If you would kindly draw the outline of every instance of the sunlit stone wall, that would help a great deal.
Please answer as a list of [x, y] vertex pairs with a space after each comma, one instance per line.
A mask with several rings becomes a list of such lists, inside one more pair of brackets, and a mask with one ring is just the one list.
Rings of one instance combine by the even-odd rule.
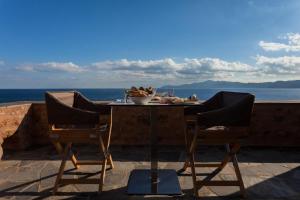
[[[5, 139], [5, 145], [5, 147], [13, 149], [22, 149], [26, 148], [30, 146], [32, 141], [31, 133], [32, 117], [31, 118], [32, 113], [31, 104], [23, 104], [19, 105], [14, 105], [0, 106], [0, 159], [2, 155], [2, 144]], [[8, 141], [7, 138], [11, 138]]]
[[[255, 103], [251, 125], [251, 130], [250, 135], [245, 145], [282, 146], [300, 146], [300, 102], [264, 102], [262, 103]], [[0, 142], [4, 148], [11, 149], [23, 149], [33, 145], [41, 145], [48, 144], [49, 140], [47, 134], [48, 129], [46, 108], [44, 103], [35, 103], [31, 104], [24, 104], [5, 106], [0, 106]], [[149, 143], [149, 109], [142, 107], [119, 107], [114, 109], [113, 114], [113, 123], [112, 144], [119, 145], [143, 145]], [[158, 124], [157, 131], [160, 144], [167, 145], [184, 145], [184, 140], [183, 129], [184, 125], [183, 120], [183, 110], [179, 107], [165, 108], [158, 111]]]

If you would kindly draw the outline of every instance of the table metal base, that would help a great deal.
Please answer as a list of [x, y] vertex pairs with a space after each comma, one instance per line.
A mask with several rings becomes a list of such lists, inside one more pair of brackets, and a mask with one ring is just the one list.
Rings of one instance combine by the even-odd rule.
[[171, 169], [165, 169], [157, 170], [158, 174], [158, 179], [157, 184], [151, 184], [151, 170], [145, 169], [139, 170], [141, 169], [136, 169], [138, 170], [133, 170], [130, 175], [128, 183], [127, 193], [131, 195], [180, 195], [182, 194], [181, 190], [176, 171]]

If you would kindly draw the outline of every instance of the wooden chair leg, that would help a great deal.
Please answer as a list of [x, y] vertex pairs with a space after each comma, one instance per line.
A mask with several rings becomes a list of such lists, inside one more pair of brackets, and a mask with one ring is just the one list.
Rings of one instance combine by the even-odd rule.
[[239, 146], [233, 146], [233, 148], [230, 148], [229, 144], [225, 144], [225, 146], [227, 153], [225, 157], [221, 163], [221, 166], [218, 168], [221, 170], [225, 167], [230, 160], [232, 160], [232, 155], [233, 155], [239, 150]]
[[75, 168], [78, 169], [80, 168], [80, 164], [79, 166], [78, 161], [73, 153], [72, 152], [71, 159], [71, 160]]
[[240, 144], [236, 144], [238, 143], [232, 145], [232, 148], [230, 148], [229, 144], [226, 144], [226, 146], [227, 152], [231, 154], [231, 156], [230, 158], [232, 161], [236, 176], [237, 179], [239, 184], [241, 194], [243, 198], [246, 198], [246, 193], [244, 185], [241, 174], [239, 169], [238, 162], [236, 154], [237, 152], [240, 148]]
[[198, 192], [197, 180], [196, 173], [195, 164], [195, 160], [194, 156], [196, 147], [197, 135], [196, 133], [193, 138], [193, 142], [192, 140], [191, 145], [189, 151], [189, 156], [190, 160], [189, 161], [191, 169], [193, 182], [194, 190], [194, 194], [197, 199], [199, 197]]
[[106, 168], [107, 163], [107, 159], [104, 159], [104, 160], [101, 171], [100, 179], [99, 188], [99, 192], [102, 192], [103, 191], [103, 187], [105, 178]]
[[64, 149], [63, 148], [61, 144], [62, 143], [57, 142], [53, 142], [53, 144], [55, 147], [59, 155], [61, 155], [62, 154]]
[[64, 171], [64, 170], [68, 156], [70, 150], [71, 144], [72, 143], [68, 143], [65, 148], [64, 151], [63, 156], [60, 167], [55, 183], [53, 190], [53, 195], [55, 195], [58, 189], [59, 183], [63, 175]]
[[[189, 134], [187, 125], [185, 125], [184, 128], [185, 143], [186, 147], [186, 155], [190, 155], [189, 154], [189, 150], [191, 143], [191, 139]], [[186, 169], [190, 166], [189, 157], [190, 156], [187, 156], [187, 157], [181, 170], [179, 171], [183, 172], [187, 170]]]
[[246, 193], [242, 177], [239, 169], [238, 162], [236, 156], [237, 155], [234, 155], [233, 160], [233, 165], [235, 170], [236, 176], [239, 182], [239, 185], [242, 197], [245, 198], [246, 198]]
[[232, 160], [235, 171], [236, 176], [239, 183], [240, 191], [243, 198], [246, 198], [246, 193], [242, 177], [240, 171], [238, 164], [238, 161], [235, 153], [232, 157]]
[[186, 169], [190, 166], [190, 160], [189, 162], [190, 158], [188, 157], [187, 157], [181, 170], [179, 171], [183, 172], [187, 170]]
[[183, 166], [178, 172], [182, 173], [182, 172], [186, 171], [188, 167], [190, 167], [191, 164], [190, 163], [189, 150], [191, 142], [188, 140], [192, 140], [190, 139], [189, 139], [187, 135], [189, 133], [185, 132], [185, 136], [186, 150], [186, 156], [187, 156], [186, 158]]
[[72, 162], [72, 163], [76, 169], [79, 169], [80, 168], [80, 164], [79, 166], [78, 161], [75, 155], [72, 150], [72, 142], [71, 144], [70, 151], [71, 155], [70, 158]]
[[[57, 142], [53, 142], [54, 145], [59, 155], [60, 153], [60, 156], [63, 152], [63, 148], [61, 144], [62, 143]], [[74, 154], [72, 152], [71, 155], [71, 160], [75, 168], [78, 169], [80, 167], [77, 163], [77, 160]]]
[[[106, 143], [104, 143], [105, 148], [106, 152], [109, 152], [108, 150], [109, 150], [110, 141], [111, 137], [112, 129], [112, 115], [111, 113], [110, 123], [108, 135], [106, 141]], [[110, 153], [108, 155], [108, 164], [109, 164], [111, 169], [115, 168], [114, 167], [112, 156]]]
[[106, 169], [107, 161], [109, 157], [109, 155], [106, 150], [102, 136], [100, 136], [99, 139], [100, 145], [100, 149], [103, 153], [104, 157], [104, 160], [102, 166], [100, 178], [99, 188], [99, 192], [102, 192], [105, 178]]
[[111, 165], [111, 169], [115, 168], [114, 167], [112, 156], [110, 153], [108, 159], [110, 160], [108, 160], [110, 167]]
[[[194, 153], [195, 153], [196, 141], [197, 136], [195, 135], [190, 148], [189, 153], [189, 161], [192, 173], [193, 182], [194, 188], [194, 193], [195, 197], [199, 197], [198, 192], [198, 191], [201, 187], [205, 185], [214, 186], [239, 186], [243, 198], [246, 198], [246, 192], [244, 186], [244, 185], [241, 174], [239, 168], [237, 159], [236, 154], [240, 148], [240, 145], [237, 143], [233, 144], [230, 148], [229, 144], [226, 144], [227, 155], [225, 157], [216, 170], [215, 170], [209, 175], [201, 181], [197, 181], [196, 176], [196, 172], [195, 167], [207, 167], [211, 165], [207, 164], [195, 164]], [[229, 161], [232, 161], [237, 179], [236, 181], [212, 181], [211, 179], [216, 175], [226, 166]]]
[[191, 152], [189, 156], [190, 158], [190, 165], [192, 174], [193, 184], [194, 187], [193, 188], [195, 197], [199, 198], [197, 197], [199, 197], [198, 193], [198, 189], [196, 177], [195, 162], [194, 156], [194, 152], [192, 152], [192, 154]]

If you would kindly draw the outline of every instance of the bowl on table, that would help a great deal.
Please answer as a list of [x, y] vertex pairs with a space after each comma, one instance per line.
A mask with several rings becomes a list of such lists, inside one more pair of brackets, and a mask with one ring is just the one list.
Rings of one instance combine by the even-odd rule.
[[149, 103], [155, 95], [156, 91], [151, 87], [145, 89], [142, 87], [141, 86], [138, 90], [136, 87], [132, 87], [131, 89], [126, 91], [126, 95], [127, 94], [129, 99], [135, 104], [140, 105], [145, 105]]
[[140, 105], [145, 105], [149, 103], [153, 97], [154, 96], [147, 96], [145, 97], [129, 97], [131, 101], [135, 104]]

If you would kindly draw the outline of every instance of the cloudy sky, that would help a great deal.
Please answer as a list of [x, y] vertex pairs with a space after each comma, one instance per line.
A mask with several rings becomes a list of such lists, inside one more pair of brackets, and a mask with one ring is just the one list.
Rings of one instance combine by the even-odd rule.
[[300, 79], [300, 0], [294, 0], [191, 0], [187, 1], [177, 0], [109, 0], [97, 1], [75, 0], [0, 0], [0, 88], [95, 88], [128, 87], [132, 85], [152, 85], [156, 87], [163, 85], [188, 83], [209, 80], [221, 80], [247, 82], [257, 82]]

